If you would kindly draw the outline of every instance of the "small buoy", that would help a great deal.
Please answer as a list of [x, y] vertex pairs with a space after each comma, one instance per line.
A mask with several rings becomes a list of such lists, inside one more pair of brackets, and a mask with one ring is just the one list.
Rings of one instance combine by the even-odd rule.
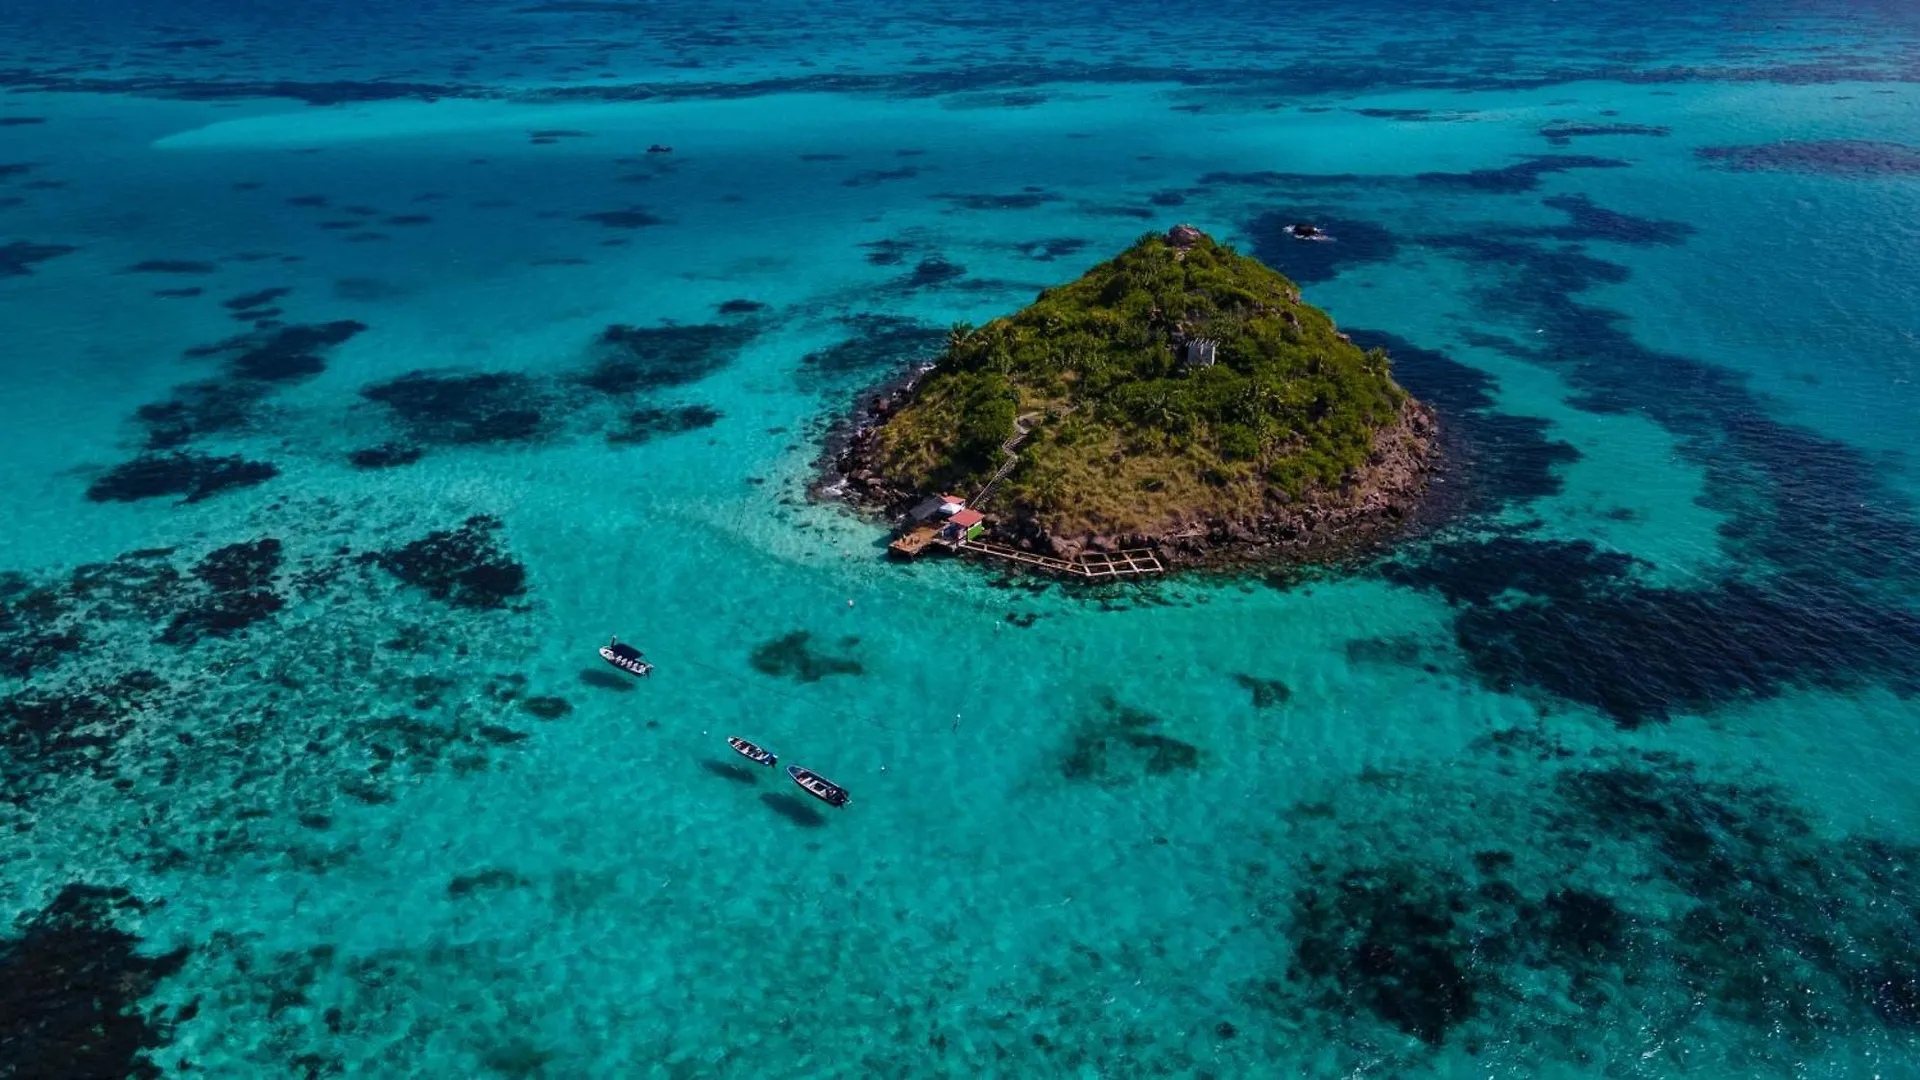
[[853, 599], [849, 598], [847, 601], [847, 606], [851, 608], [855, 603]]

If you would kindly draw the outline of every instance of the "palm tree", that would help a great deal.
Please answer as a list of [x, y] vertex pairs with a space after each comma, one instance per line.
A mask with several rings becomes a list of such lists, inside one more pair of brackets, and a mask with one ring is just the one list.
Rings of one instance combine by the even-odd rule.
[[975, 332], [974, 325], [966, 321], [957, 321], [950, 328], [948, 338], [948, 351], [953, 352], [958, 352], [966, 345]]
[[983, 340], [987, 363], [1003, 374], [1010, 374], [1013, 364], [1013, 350], [1017, 343], [1017, 335], [1011, 324], [1004, 320], [995, 320], [977, 334]]

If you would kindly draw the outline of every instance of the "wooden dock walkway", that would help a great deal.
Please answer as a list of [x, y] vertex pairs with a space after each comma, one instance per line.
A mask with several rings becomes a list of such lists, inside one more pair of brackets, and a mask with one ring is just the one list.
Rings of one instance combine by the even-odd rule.
[[888, 546], [891, 553], [910, 559], [916, 557], [929, 546], [948, 547], [948, 543], [939, 538], [937, 528], [931, 525], [922, 525], [894, 539]]
[[1032, 553], [988, 541], [968, 540], [958, 543], [959, 550], [1005, 560], [1048, 572], [1063, 574], [1094, 580], [1106, 580], [1163, 573], [1165, 568], [1152, 550], [1140, 549], [1111, 553], [1090, 553], [1072, 561]]
[[1164, 572], [1164, 567], [1159, 560], [1156, 553], [1148, 549], [1135, 549], [1111, 553], [1084, 553], [1078, 561], [1082, 574], [1090, 579], [1157, 574]]

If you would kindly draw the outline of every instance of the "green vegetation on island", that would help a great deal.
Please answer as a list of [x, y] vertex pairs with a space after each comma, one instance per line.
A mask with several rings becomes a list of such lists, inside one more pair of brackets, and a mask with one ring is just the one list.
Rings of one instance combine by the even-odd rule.
[[[1376, 435], [1398, 426], [1409, 397], [1392, 379], [1386, 353], [1357, 348], [1281, 274], [1187, 226], [1148, 236], [1070, 284], [1044, 291], [1028, 308], [978, 327], [955, 325], [943, 356], [873, 433], [864, 458], [871, 468], [903, 492], [974, 494], [1006, 465], [992, 503], [1056, 536], [1164, 530], [1171, 523], [1208, 519], [1250, 520], [1340, 492], [1351, 497], [1376, 453]], [[1017, 437], [1017, 458], [1002, 448]]]

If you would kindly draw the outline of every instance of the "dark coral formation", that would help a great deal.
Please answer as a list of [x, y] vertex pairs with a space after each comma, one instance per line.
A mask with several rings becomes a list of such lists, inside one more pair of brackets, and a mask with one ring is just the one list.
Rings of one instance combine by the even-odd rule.
[[1890, 1027], [1912, 1026], [1899, 1002], [1902, 984], [1910, 995], [1915, 974], [1911, 959], [1920, 949], [1920, 885], [1911, 874], [1920, 850], [1865, 837], [1826, 838], [1777, 790], [1764, 785], [1742, 786], [1703, 778], [1684, 762], [1656, 755], [1635, 762], [1605, 763], [1560, 774], [1554, 790], [1566, 808], [1554, 825], [1572, 844], [1594, 836], [1621, 847], [1695, 902], [1672, 925], [1676, 967], [1684, 985], [1727, 1017], [1764, 1029], [1780, 1028], [1811, 1037], [1819, 1028], [1876, 1021]]
[[[1920, 685], [1920, 650], [1907, 647], [1918, 615], [1889, 601], [1883, 582], [1920, 583], [1920, 531], [1905, 500], [1886, 489], [1870, 459], [1851, 446], [1773, 418], [1770, 407], [1732, 373], [1692, 358], [1654, 350], [1634, 340], [1623, 314], [1581, 302], [1580, 292], [1627, 278], [1627, 268], [1542, 239], [1673, 243], [1685, 228], [1616, 214], [1573, 196], [1550, 202], [1571, 217], [1568, 226], [1429, 238], [1425, 241], [1497, 272], [1482, 294], [1491, 309], [1539, 330], [1528, 344], [1477, 332], [1471, 340], [1516, 359], [1549, 367], [1574, 385], [1574, 407], [1602, 414], [1633, 413], [1666, 427], [1707, 476], [1709, 505], [1728, 515], [1721, 541], [1743, 564], [1767, 563], [1770, 573], [1691, 589], [1644, 589], [1617, 569], [1596, 565], [1559, 582], [1534, 556], [1560, 562], [1567, 550], [1522, 543], [1511, 566], [1533, 580], [1515, 584], [1517, 603], [1463, 598], [1454, 629], [1476, 672], [1494, 688], [1536, 687], [1595, 706], [1627, 725], [1805, 686], [1840, 687], [1878, 678], [1903, 694]], [[1454, 569], [1477, 573], [1488, 564], [1443, 546], [1433, 550]], [[1437, 587], [1433, 575], [1416, 575], [1422, 587]]]
[[[1252, 254], [1263, 263], [1275, 267], [1303, 286], [1331, 280], [1347, 268], [1392, 260], [1400, 254], [1400, 240], [1390, 230], [1376, 223], [1352, 218], [1317, 207], [1286, 206], [1264, 212], [1248, 224], [1247, 230], [1254, 239]], [[1291, 225], [1310, 220], [1332, 240], [1304, 241], [1293, 236]]]
[[737, 352], [755, 337], [758, 330], [746, 325], [699, 324], [640, 327], [617, 324], [608, 326], [597, 338], [594, 366], [576, 379], [579, 383], [605, 394], [618, 395], [660, 389], [699, 381], [729, 365]]
[[848, 177], [842, 181], [842, 185], [848, 187], [866, 187], [888, 182], [911, 179], [918, 175], [919, 169], [912, 166], [903, 166], [895, 169], [884, 169], [864, 170]]
[[[1285, 974], [1242, 987], [1248, 1002], [1298, 1021], [1317, 1016], [1330, 1035], [1357, 1048], [1374, 1043], [1366, 1024], [1375, 1023], [1433, 1045], [1459, 1044], [1497, 1073], [1507, 1067], [1538, 1073], [1548, 1058], [1590, 1062], [1591, 1033], [1629, 1018], [1659, 1027], [1679, 1047], [1693, 1043], [1696, 1025], [1712, 1025], [1712, 1041], [1785, 1042], [1798, 1058], [1847, 1033], [1912, 1032], [1920, 885], [1911, 874], [1920, 850], [1874, 837], [1830, 834], [1769, 785], [1708, 779], [1672, 755], [1595, 753], [1581, 761], [1538, 730], [1499, 732], [1478, 744], [1504, 776], [1473, 784], [1496, 799], [1447, 800], [1453, 779], [1420, 769], [1393, 780], [1417, 801], [1383, 806], [1363, 774], [1351, 800], [1299, 808], [1287, 817], [1312, 841], [1288, 844], [1302, 877], [1287, 896]], [[1258, 866], [1249, 879], [1249, 902], [1264, 911], [1276, 903]], [[1591, 878], [1595, 867], [1615, 867], [1635, 888], [1625, 896]], [[1517, 751], [1547, 765], [1516, 786], [1508, 762]], [[1514, 822], [1530, 823], [1525, 848], [1506, 850]], [[1502, 807], [1495, 821], [1484, 820], [1482, 805]]]
[[1313, 992], [1313, 1004], [1337, 1016], [1359, 1007], [1426, 1044], [1439, 1045], [1454, 1027], [1476, 1015], [1487, 989], [1474, 952], [1476, 934], [1453, 913], [1468, 906], [1458, 880], [1403, 865], [1348, 870], [1333, 880], [1300, 889], [1293, 900], [1295, 958], [1287, 973], [1289, 980], [1306, 984]]
[[302, 352], [280, 352], [262, 348], [248, 351], [232, 362], [232, 372], [237, 379], [269, 383], [300, 381], [319, 374], [325, 370], [326, 365], [323, 358], [315, 354]]
[[175, 615], [159, 639], [167, 644], [190, 644], [206, 636], [225, 637], [234, 635], [280, 611], [286, 605], [283, 597], [274, 591], [275, 580], [282, 563], [282, 543], [276, 538], [268, 538], [231, 544], [209, 553], [193, 569], [191, 574], [205, 586], [205, 594]]
[[501, 549], [496, 538], [501, 522], [490, 515], [474, 515], [457, 528], [433, 531], [421, 539], [362, 558], [384, 569], [404, 583], [421, 589], [434, 599], [459, 607], [486, 610], [503, 608], [527, 591], [525, 568]]
[[[301, 381], [326, 369], [322, 351], [337, 346], [367, 329], [365, 325], [348, 319], [322, 324], [275, 326], [187, 350], [189, 358], [226, 357], [224, 376], [176, 385], [169, 399], [140, 406], [134, 419], [148, 430], [148, 450], [174, 450], [185, 446], [199, 436], [243, 428], [251, 423], [255, 411], [278, 384]], [[250, 304], [270, 302], [267, 291], [237, 298]], [[244, 313], [250, 317], [264, 313], [250, 306]]]
[[938, 256], [932, 256], [919, 261], [910, 272], [903, 276], [896, 284], [900, 289], [911, 290], [935, 287], [953, 282], [967, 275], [965, 267]]
[[24, 679], [37, 670], [55, 666], [65, 656], [79, 649], [85, 640], [84, 629], [74, 617], [72, 600], [57, 587], [36, 584], [24, 575], [9, 571], [0, 575], [0, 677]]
[[1527, 192], [1538, 188], [1544, 176], [1580, 169], [1606, 169], [1627, 167], [1629, 163], [1618, 159], [1579, 155], [1555, 155], [1551, 156], [1530, 156], [1519, 162], [1506, 166], [1473, 170], [1464, 173], [1432, 172], [1418, 174], [1415, 178], [1416, 183], [1430, 187], [1460, 189], [1489, 194], [1510, 194]]
[[38, 263], [77, 251], [78, 247], [56, 244], [39, 244], [22, 241], [13, 241], [0, 246], [0, 277], [23, 276], [33, 272], [32, 267]]
[[413, 444], [389, 442], [352, 451], [349, 455], [349, 462], [356, 468], [369, 470], [396, 467], [414, 463], [421, 459], [424, 453], [422, 448]]
[[1743, 171], [1783, 171], [1848, 176], [1895, 176], [1920, 174], [1920, 147], [1888, 142], [1865, 140], [1833, 139], [1792, 141], [1752, 145], [1704, 147], [1696, 151], [1697, 157], [1718, 167]]
[[1543, 205], [1569, 214], [1568, 226], [1538, 230], [1514, 229], [1500, 231], [1502, 235], [1541, 235], [1556, 239], [1574, 241], [1600, 240], [1618, 243], [1645, 245], [1670, 245], [1682, 243], [1696, 231], [1692, 225], [1683, 222], [1643, 218], [1600, 207], [1585, 195], [1574, 194], [1550, 197], [1541, 201]]
[[189, 452], [147, 454], [116, 466], [91, 484], [86, 491], [87, 499], [97, 502], [128, 502], [161, 497], [178, 496], [186, 503], [197, 502], [229, 489], [256, 485], [279, 475], [278, 468], [269, 463], [248, 460], [236, 455], [214, 456]]
[[1625, 582], [1640, 563], [1633, 556], [1602, 550], [1592, 541], [1533, 540], [1521, 535], [1504, 535], [1477, 541], [1439, 542], [1421, 552], [1418, 561], [1393, 561], [1383, 564], [1381, 572], [1395, 583], [1432, 589], [1454, 604], [1487, 605], [1514, 589], [1548, 600], [1567, 601], [1582, 598], [1597, 580]]
[[627, 414], [618, 428], [608, 433], [606, 437], [608, 442], [617, 445], [641, 445], [657, 438], [711, 427], [723, 417], [722, 413], [706, 405], [688, 405], [666, 408], [649, 408], [636, 410]]
[[907, 317], [875, 313], [858, 313], [839, 320], [849, 335], [837, 344], [803, 355], [796, 376], [804, 389], [813, 389], [854, 379], [870, 382], [876, 375], [935, 357], [946, 344], [947, 330]]
[[214, 273], [217, 269], [214, 263], [198, 260], [157, 259], [142, 261], [127, 267], [124, 272], [131, 273], [143, 273], [197, 275]]
[[[1089, 247], [1091, 242], [1083, 238], [1067, 237], [1053, 237], [1021, 245], [1020, 250], [1030, 258], [1036, 261], [1048, 262], [1077, 254]], [[1161, 202], [1156, 198], [1155, 205], [1180, 205], [1173, 202]]]
[[416, 371], [361, 389], [362, 396], [387, 407], [416, 444], [468, 445], [525, 441], [541, 436], [546, 428], [542, 395], [533, 380], [516, 372], [493, 372], [467, 374]]
[[1291, 699], [1292, 691], [1283, 680], [1264, 678], [1237, 672], [1234, 676], [1235, 682], [1250, 693], [1253, 707], [1262, 710], [1276, 708], [1285, 704]]
[[[446, 615], [411, 622], [410, 602], [375, 587], [382, 616], [369, 622], [343, 601], [367, 597], [368, 575], [341, 572], [352, 564], [346, 548], [302, 554], [269, 537], [178, 557], [170, 548], [133, 551], [43, 582], [0, 574], [0, 650], [9, 676], [29, 676], [32, 683], [0, 697], [0, 811], [19, 807], [8, 823], [26, 832], [116, 803], [120, 792], [140, 791], [138, 824], [100, 833], [101, 854], [158, 871], [216, 872], [234, 859], [270, 850], [296, 868], [324, 870], [352, 853], [303, 838], [328, 828], [336, 796], [371, 803], [390, 800], [411, 775], [443, 767], [480, 771], [530, 736], [498, 721], [514, 677], [503, 676], [482, 695], [446, 657], [468, 650], [473, 640]], [[417, 549], [387, 554], [400, 570], [425, 578], [441, 575], [446, 595], [469, 602], [518, 568], [431, 566], [433, 553]], [[139, 665], [167, 645], [197, 650], [189, 668], [201, 677], [170, 684]], [[365, 715], [387, 716], [400, 698], [435, 721], [364, 721]], [[294, 595], [320, 602], [302, 618], [284, 617]], [[444, 675], [421, 675], [414, 666], [423, 655]]]
[[489, 868], [454, 877], [447, 886], [447, 895], [452, 898], [466, 897], [477, 892], [521, 888], [531, 884], [523, 876], [503, 868]]
[[1538, 133], [1556, 147], [1570, 145], [1573, 139], [1607, 136], [1632, 136], [1665, 137], [1671, 134], [1671, 129], [1665, 126], [1615, 122], [1599, 123], [1579, 123], [1564, 121], [1554, 121], [1540, 128]]
[[1627, 727], [1664, 719], [1674, 711], [1702, 711], [1803, 686], [1848, 687], [1868, 678], [1885, 677], [1913, 691], [1920, 668], [1920, 615], [1869, 603], [1843, 592], [1782, 580], [1763, 587], [1734, 581], [1688, 590], [1643, 585], [1632, 577], [1633, 558], [1600, 551], [1589, 541], [1561, 542], [1511, 536], [1435, 544], [1418, 558], [1395, 560], [1382, 567], [1389, 580], [1438, 591], [1460, 608], [1455, 623], [1456, 642], [1487, 686], [1504, 692], [1527, 686], [1591, 706]]
[[1197, 769], [1202, 761], [1199, 747], [1154, 729], [1166, 726], [1157, 715], [1121, 703], [1110, 696], [1103, 698], [1098, 714], [1082, 720], [1075, 728], [1059, 766], [1061, 776], [1070, 781], [1111, 785], [1129, 782], [1141, 776], [1155, 776]]
[[168, 400], [142, 405], [134, 414], [135, 421], [147, 430], [146, 449], [155, 451], [180, 449], [199, 436], [244, 428], [252, 419], [254, 410], [266, 396], [268, 390], [261, 384], [229, 379], [208, 379], [177, 385]]
[[222, 302], [223, 307], [236, 313], [243, 313], [268, 306], [274, 301], [290, 294], [292, 290], [287, 287], [272, 287], [234, 297]]
[[1558, 493], [1562, 489], [1561, 468], [1581, 459], [1579, 451], [1569, 443], [1548, 437], [1549, 424], [1542, 418], [1509, 414], [1496, 409], [1496, 380], [1483, 371], [1385, 332], [1352, 328], [1347, 331], [1357, 345], [1384, 348], [1393, 359], [1395, 375], [1415, 396], [1434, 405], [1447, 419], [1445, 445], [1449, 470], [1448, 491], [1434, 509], [1475, 514]]
[[1020, 192], [1000, 194], [996, 193], [948, 194], [937, 196], [951, 204], [957, 209], [969, 211], [1022, 210], [1034, 209], [1049, 203], [1061, 201], [1062, 196], [1037, 188], [1030, 188]]
[[8, 1063], [4, 1075], [21, 1080], [64, 1078], [112, 1078], [116, 1080], [159, 1080], [161, 1073], [148, 1054], [170, 1042], [172, 1025], [159, 1010], [148, 1012], [141, 1004], [158, 983], [179, 971], [190, 955], [186, 947], [156, 957], [140, 953], [141, 939], [117, 926], [118, 915], [143, 911], [146, 906], [126, 890], [74, 883], [64, 886], [45, 908], [20, 920], [15, 936], [0, 942], [0, 1046]]
[[151, 671], [136, 670], [108, 679], [37, 687], [0, 699], [0, 741], [6, 780], [3, 799], [18, 803], [58, 775], [103, 771], [121, 741], [136, 725], [142, 708], [166, 692], [165, 683]]
[[914, 245], [906, 241], [890, 239], [864, 242], [860, 246], [867, 249], [865, 261], [873, 265], [890, 266], [903, 264], [906, 256], [914, 250]]
[[580, 216], [580, 220], [598, 223], [607, 227], [631, 230], [667, 224], [665, 219], [639, 208], [628, 208], [624, 209], [589, 213]]
[[[815, 682], [834, 675], [862, 675], [865, 666], [853, 656], [828, 652], [815, 645], [811, 631], [796, 630], [781, 637], [755, 646], [748, 660], [753, 668], [761, 673], [805, 683]], [[841, 641], [840, 648], [847, 649], [857, 644], [857, 639], [848, 638]]]
[[446, 763], [455, 769], [471, 771], [488, 767], [487, 749], [524, 741], [528, 735], [499, 725], [470, 722], [457, 713], [450, 718], [443, 715], [419, 716], [397, 713], [351, 723], [346, 737], [353, 745], [363, 748], [373, 761], [364, 775], [347, 777], [338, 784], [341, 793], [369, 805], [381, 805], [393, 801], [392, 778], [433, 773]]

